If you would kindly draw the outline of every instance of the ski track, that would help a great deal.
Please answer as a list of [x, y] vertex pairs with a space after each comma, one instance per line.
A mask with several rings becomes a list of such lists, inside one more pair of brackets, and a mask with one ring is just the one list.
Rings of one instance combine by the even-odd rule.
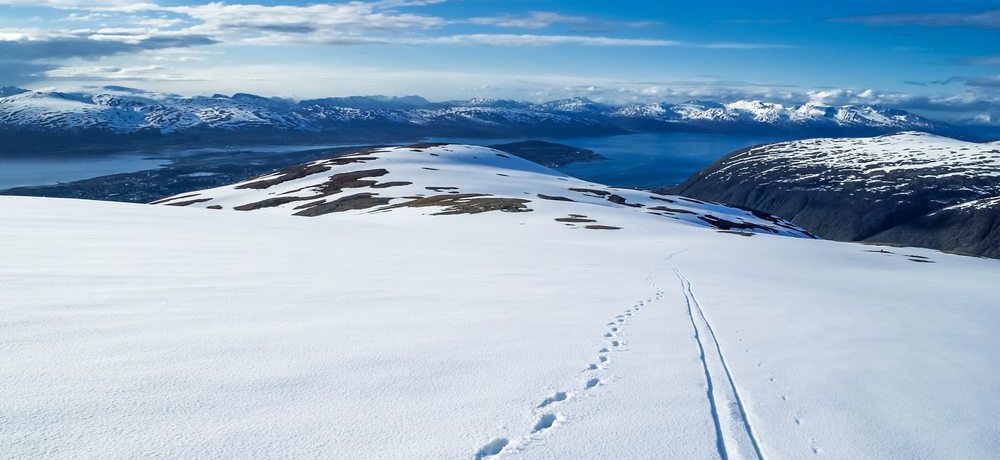
[[[578, 380], [576, 389], [568, 388], [551, 391], [533, 408], [531, 417], [525, 423], [526, 428], [519, 437], [501, 436], [493, 438], [479, 448], [472, 456], [477, 460], [498, 458], [508, 454], [525, 451], [535, 442], [557, 430], [559, 426], [572, 421], [570, 411], [572, 403], [596, 396], [599, 388], [613, 382], [609, 373], [612, 366], [611, 353], [626, 350], [627, 342], [622, 338], [628, 321], [634, 320], [640, 312], [654, 302], [662, 300], [665, 294], [656, 283], [654, 275], [650, 272], [646, 282], [655, 289], [655, 296], [635, 303], [606, 323], [602, 339], [603, 346], [597, 350], [596, 358], [580, 371], [584, 376]], [[674, 272], [679, 280], [703, 367], [707, 388], [706, 393], [715, 429], [718, 453], [722, 460], [765, 460], [752, 429], [743, 404], [715, 333], [693, 291], [691, 282], [675, 267]]]
[[681, 291], [685, 299], [694, 334], [699, 350], [707, 385], [707, 396], [715, 428], [719, 455], [722, 460], [764, 459], [758, 442], [754, 435], [743, 404], [717, 338], [692, 289], [691, 283], [675, 266], [674, 271], [681, 284]]
[[584, 377], [577, 379], [576, 390], [564, 389], [554, 391], [540, 400], [539, 404], [533, 408], [532, 417], [526, 424], [529, 428], [520, 437], [512, 439], [507, 436], [495, 437], [480, 447], [473, 455], [474, 460], [495, 459], [509, 453], [522, 452], [529, 448], [532, 443], [548, 435], [559, 426], [572, 420], [568, 415], [572, 403], [581, 401], [586, 398], [599, 396], [599, 388], [612, 382], [610, 371], [613, 361], [610, 354], [626, 350], [627, 342], [622, 338], [628, 322], [637, 318], [639, 313], [653, 303], [664, 299], [664, 292], [656, 284], [654, 275], [650, 273], [645, 280], [655, 291], [654, 296], [634, 303], [605, 324], [606, 329], [602, 336], [603, 346], [597, 350], [596, 358], [581, 371]]

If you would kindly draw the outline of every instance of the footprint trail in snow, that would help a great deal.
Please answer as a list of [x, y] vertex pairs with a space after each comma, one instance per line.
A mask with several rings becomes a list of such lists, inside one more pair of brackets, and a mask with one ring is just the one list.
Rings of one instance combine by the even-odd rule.
[[532, 442], [557, 430], [560, 425], [572, 422], [571, 412], [571, 403], [584, 401], [584, 397], [599, 397], [601, 387], [613, 384], [611, 369], [613, 362], [610, 354], [627, 350], [627, 343], [623, 337], [628, 323], [637, 319], [640, 312], [652, 303], [663, 299], [664, 293], [656, 284], [654, 276], [650, 274], [646, 281], [655, 291], [654, 297], [641, 300], [630, 306], [606, 323], [602, 339], [603, 344], [597, 351], [595, 358], [581, 372], [583, 377], [576, 380], [576, 386], [558, 390], [541, 399], [539, 404], [534, 407], [532, 419], [526, 424], [528, 428], [524, 434], [514, 439], [503, 436], [494, 438], [480, 448], [473, 456], [476, 460], [499, 457], [506, 453], [523, 451], [529, 448]]

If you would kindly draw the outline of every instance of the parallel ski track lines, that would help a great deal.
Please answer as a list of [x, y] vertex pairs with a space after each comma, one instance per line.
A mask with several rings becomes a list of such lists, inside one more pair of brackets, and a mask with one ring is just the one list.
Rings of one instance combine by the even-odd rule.
[[[748, 459], [764, 460], [758, 441], [754, 434], [742, 401], [716, 335], [692, 289], [691, 282], [675, 267], [675, 273], [680, 282], [699, 351], [707, 383], [707, 395], [716, 432], [719, 455], [723, 460]], [[722, 369], [726, 379], [719, 381], [713, 379], [712, 367]], [[724, 407], [729, 409], [724, 419], [720, 411], [720, 402], [727, 403]]]

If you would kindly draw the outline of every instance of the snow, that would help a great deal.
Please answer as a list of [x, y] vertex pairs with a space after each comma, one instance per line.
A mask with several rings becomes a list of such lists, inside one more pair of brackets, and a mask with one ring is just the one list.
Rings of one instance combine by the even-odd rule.
[[[904, 189], [909, 188], [912, 177], [935, 180], [964, 175], [981, 178], [1000, 177], [1000, 150], [988, 144], [970, 142], [919, 132], [905, 132], [897, 134], [866, 138], [823, 138], [786, 142], [756, 147], [731, 157], [725, 165], [711, 174], [728, 175], [745, 167], [758, 168], [762, 166], [784, 171], [781, 181], [809, 187], [812, 182], [837, 191], [850, 181], [860, 181], [870, 184], [869, 190], [879, 190], [883, 188]], [[817, 173], [822, 180], [816, 181]], [[1000, 192], [999, 187], [992, 192]]]
[[[582, 98], [536, 104], [520, 101], [477, 98], [464, 101], [451, 101], [433, 104], [393, 104], [383, 98], [364, 98], [326, 99], [296, 102], [242, 94], [232, 96], [190, 97], [119, 87], [86, 87], [81, 89], [48, 88], [0, 97], [0, 126], [58, 130], [101, 129], [116, 133], [157, 130], [165, 134], [203, 128], [230, 130], [259, 126], [298, 131], [320, 131], [333, 129], [331, 122], [379, 121], [424, 126], [439, 123], [447, 127], [454, 121], [470, 122], [474, 125], [495, 126], [503, 123], [606, 128], [617, 118], [640, 118], [671, 123], [747, 123], [754, 126], [763, 124], [780, 129], [834, 128], [903, 129], [937, 130], [943, 127], [926, 119], [901, 111], [863, 106], [826, 107], [815, 111], [814, 103], [790, 107], [758, 101], [737, 101], [724, 105], [712, 102], [692, 101], [680, 104], [661, 103], [628, 105], [621, 107], [604, 105]], [[360, 109], [350, 105], [362, 99], [382, 101], [385, 107]]]
[[1000, 207], [1000, 196], [993, 197], [970, 201], [947, 207], [942, 210], [949, 210], [962, 209], [969, 210], [973, 209], [978, 210], [982, 210]]
[[823, 129], [840, 128], [856, 128], [894, 130], [934, 130], [940, 127], [929, 120], [898, 110], [866, 106], [847, 105], [843, 106], [828, 106], [815, 102], [809, 102], [800, 106], [787, 106], [759, 101], [736, 101], [723, 105], [692, 101], [675, 105], [665, 103], [651, 104], [632, 104], [615, 110], [611, 116], [629, 118], [647, 118], [667, 122], [703, 122], [763, 124], [774, 127], [796, 129], [819, 128]]
[[[332, 213], [312, 218], [291, 216], [281, 207], [250, 212], [0, 196], [0, 347], [0, 405], [3, 409], [0, 438], [5, 458], [93, 459], [124, 458], [708, 458], [847, 458], [993, 458], [1000, 449], [1000, 368], [997, 303], [1000, 262], [909, 248], [888, 248], [757, 233], [733, 234], [603, 201], [569, 202], [531, 199], [532, 212], [433, 215], [432, 209]], [[390, 181], [409, 173], [414, 186], [439, 179], [503, 196], [530, 185], [545, 190], [566, 187], [559, 176], [511, 157], [509, 191], [485, 180], [508, 161], [495, 156], [483, 164], [449, 145], [451, 156], [395, 149], [358, 168], [387, 167]], [[551, 216], [580, 211], [623, 229], [593, 230], [556, 224]], [[205, 193], [228, 205], [277, 191], [222, 189]], [[452, 167], [456, 171], [412, 169], [406, 163]]]
[[[368, 214], [406, 203], [416, 197], [478, 194], [508, 199], [526, 200], [529, 211], [545, 216], [555, 225], [568, 225], [554, 220], [580, 214], [593, 221], [581, 223], [616, 226], [622, 219], [634, 220], [634, 214], [656, 221], [664, 218], [699, 226], [711, 226], [714, 218], [752, 226], [741, 230], [797, 236], [807, 236], [800, 228], [776, 218], [764, 219], [746, 211], [678, 196], [657, 195], [635, 190], [613, 188], [567, 176], [557, 171], [493, 149], [479, 146], [449, 145], [373, 149], [357, 154], [358, 162], [337, 164], [341, 160], [352, 156], [312, 162], [309, 166], [325, 166], [330, 169], [261, 188], [253, 187], [258, 181], [280, 178], [286, 174], [281, 172], [236, 184], [192, 193], [185, 193], [160, 200], [157, 204], [172, 205], [197, 201], [186, 205], [197, 207], [220, 207], [227, 210], [238, 209], [270, 199], [298, 198], [280, 205], [263, 207], [254, 211], [295, 214], [306, 204], [358, 193], [369, 193], [389, 200], [384, 206], [342, 211], [355, 214]], [[334, 178], [357, 172], [373, 172], [385, 169], [381, 176], [369, 177], [382, 184], [397, 184], [386, 188], [374, 183], [370, 185], [356, 184], [333, 196], [327, 196], [321, 191]], [[417, 208], [414, 213], [427, 213], [426, 208]], [[409, 209], [394, 209], [394, 212], [405, 212]]]

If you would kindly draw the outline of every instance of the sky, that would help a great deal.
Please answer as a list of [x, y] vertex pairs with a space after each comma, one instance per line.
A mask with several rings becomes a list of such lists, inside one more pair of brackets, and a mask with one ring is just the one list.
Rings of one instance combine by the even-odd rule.
[[580, 96], [607, 103], [757, 99], [788, 104], [814, 101], [831, 104], [863, 103], [895, 107], [954, 121], [1000, 124], [1000, 0], [940, 1], [725, 1], [697, 2], [626, 0], [388, 0], [317, 3], [286, 0], [246, 0], [231, 2], [160, 0], [0, 0], [0, 84], [30, 88], [96, 86], [113, 84], [188, 95], [244, 92], [300, 99], [329, 96], [418, 94], [434, 101], [478, 97], [539, 101]]

